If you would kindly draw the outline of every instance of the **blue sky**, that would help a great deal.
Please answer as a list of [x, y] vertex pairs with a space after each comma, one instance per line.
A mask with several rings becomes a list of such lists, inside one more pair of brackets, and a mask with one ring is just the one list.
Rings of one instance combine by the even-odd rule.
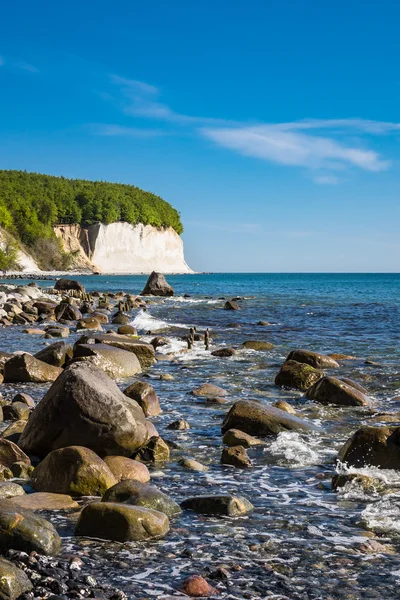
[[400, 243], [400, 206], [399, 149], [400, 138], [399, 5], [396, 1], [245, 0], [175, 0], [150, 2], [89, 0], [64, 2], [20, 0], [3, 6], [0, 27], [0, 168], [21, 169], [58, 175], [132, 183], [159, 194], [180, 210], [185, 229], [184, 238], [187, 262], [198, 271], [307, 271], [399, 271]]

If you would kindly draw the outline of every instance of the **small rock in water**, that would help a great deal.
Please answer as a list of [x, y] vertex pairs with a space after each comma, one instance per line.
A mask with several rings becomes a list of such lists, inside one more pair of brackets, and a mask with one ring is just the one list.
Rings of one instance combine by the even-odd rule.
[[173, 381], [175, 379], [174, 376], [168, 373], [163, 373], [165, 374], [161, 374], [159, 378], [160, 378], [161, 381]]
[[192, 510], [199, 514], [213, 515], [230, 516], [237, 516], [246, 515], [254, 509], [253, 505], [244, 497], [240, 496], [224, 495], [219, 495], [213, 496], [206, 495], [202, 496], [197, 496], [186, 499], [181, 504], [181, 508]]
[[282, 366], [275, 378], [275, 383], [277, 386], [297, 389], [305, 391], [326, 374], [323, 371], [315, 368], [306, 363], [301, 363], [294, 360], [287, 360]]
[[174, 292], [173, 288], [168, 284], [163, 274], [153, 271], [150, 275], [143, 290], [140, 295], [142, 296], [147, 295], [159, 296], [166, 297], [173, 296]]
[[230, 465], [236, 467], [244, 468], [252, 466], [252, 462], [249, 457], [244, 447], [239, 445], [223, 449], [221, 459], [221, 463], [225, 465]]
[[180, 591], [191, 597], [209, 597], [214, 595], [219, 594], [219, 591], [209, 585], [207, 581], [203, 577], [199, 575], [192, 575], [185, 580], [181, 586]]
[[296, 411], [289, 403], [284, 400], [279, 400], [275, 402], [273, 406], [290, 414], [297, 415]]
[[225, 303], [224, 308], [226, 310], [239, 310], [239, 306], [235, 301], [231, 300], [227, 300]]
[[187, 421], [183, 419], [179, 419], [170, 423], [167, 427], [168, 429], [175, 430], [185, 430], [190, 429], [190, 425]]
[[236, 354], [236, 350], [234, 348], [224, 347], [226, 348], [222, 348], [212, 351], [211, 354], [212, 356], [219, 357], [230, 357]]
[[370, 404], [369, 398], [353, 386], [346, 383], [335, 377], [323, 377], [309, 388], [306, 392], [306, 396], [307, 398], [323, 404], [333, 404], [343, 406], [369, 406]]
[[245, 341], [242, 345], [245, 349], [249, 349], [259, 351], [263, 351], [272, 349], [274, 347], [273, 344], [265, 341], [249, 340], [250, 341]]
[[228, 446], [232, 447], [237, 446], [249, 447], [262, 444], [262, 442], [256, 438], [248, 434], [237, 429], [230, 429], [223, 435], [223, 443]]
[[158, 398], [154, 388], [151, 384], [145, 382], [137, 381], [124, 390], [124, 394], [138, 403], [142, 409], [146, 417], [158, 415], [161, 411], [161, 410]]
[[140, 448], [133, 456], [136, 460], [143, 462], [147, 462], [152, 463], [168, 461], [170, 457], [170, 452], [169, 447], [163, 439], [159, 437], [153, 437], [147, 441], [145, 445]]
[[214, 397], [227, 396], [227, 391], [217, 386], [208, 383], [204, 383], [197, 388], [192, 390], [191, 394], [195, 396]]
[[205, 472], [209, 470], [209, 468], [208, 467], [193, 459], [185, 457], [182, 457], [182, 458], [178, 460], [178, 464], [183, 467], [194, 471]]
[[315, 368], [338, 368], [339, 364], [333, 359], [329, 356], [324, 355], [319, 353], [307, 350], [297, 349], [290, 352], [286, 360], [287, 361], [291, 361], [291, 360], [307, 364]]

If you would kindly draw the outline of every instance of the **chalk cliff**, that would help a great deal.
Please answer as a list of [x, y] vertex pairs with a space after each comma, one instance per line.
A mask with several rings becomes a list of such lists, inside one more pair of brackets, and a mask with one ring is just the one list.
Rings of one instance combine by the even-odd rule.
[[193, 272], [185, 262], [182, 240], [172, 227], [165, 229], [139, 224], [134, 226], [128, 223], [117, 222], [108, 225], [96, 224], [86, 227], [81, 227], [77, 225], [62, 225], [55, 228], [56, 235], [62, 240], [64, 250], [73, 254], [73, 268], [88, 268], [97, 272], [126, 274], [147, 273], [154, 271], [166, 273], [189, 273]]

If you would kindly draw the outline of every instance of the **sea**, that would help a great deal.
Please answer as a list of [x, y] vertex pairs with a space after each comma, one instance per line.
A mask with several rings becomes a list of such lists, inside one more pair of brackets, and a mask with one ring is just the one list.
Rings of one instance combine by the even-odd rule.
[[[188, 511], [171, 520], [171, 530], [164, 540], [127, 544], [74, 538], [72, 516], [50, 515], [64, 538], [63, 553], [81, 555], [89, 573], [102, 582], [111, 581], [131, 599], [176, 597], [183, 578], [200, 573], [219, 590], [219, 597], [235, 600], [268, 598], [297, 600], [345, 598], [400, 598], [400, 472], [374, 468], [350, 469], [335, 460], [339, 449], [354, 431], [365, 425], [385, 426], [385, 413], [400, 413], [400, 274], [223, 274], [167, 275], [175, 291], [175, 297], [151, 300], [146, 309], [135, 309], [128, 315], [139, 334], [149, 341], [156, 336], [166, 337], [166, 345], [159, 347], [160, 361], [141, 377], [155, 387], [163, 413], [152, 419], [161, 436], [171, 445], [171, 462], [150, 467], [152, 483], [179, 502], [190, 496], [202, 494], [232, 494], [246, 497], [255, 506], [252, 514], [237, 518], [200, 516]], [[299, 415], [318, 425], [318, 431], [311, 433], [283, 432], [248, 451], [253, 467], [241, 469], [221, 465], [222, 438], [220, 426], [231, 404], [240, 399], [253, 399], [269, 405], [283, 398], [295, 408]], [[368, 389], [372, 408], [323, 406], [306, 399], [302, 392], [277, 388], [274, 377], [290, 351], [296, 348], [347, 355], [334, 374], [353, 379]], [[77, 276], [87, 291], [141, 293], [147, 276], [99, 276]], [[36, 352], [49, 341], [22, 333], [23, 327], [0, 329], [0, 350]], [[355, 481], [336, 492], [331, 489], [332, 475], [351, 471], [371, 476], [380, 483], [367, 489]], [[205, 381], [227, 390], [226, 403], [210, 403], [189, 393]], [[39, 401], [47, 388], [41, 384], [2, 385], [3, 396], [8, 399], [17, 391], [27, 391]], [[212, 338], [209, 352], [201, 340], [188, 350], [186, 339], [191, 326], [201, 333], [208, 329]], [[208, 467], [206, 473], [185, 470], [177, 463], [182, 456], [195, 459]], [[248, 339], [273, 343], [272, 350], [256, 351], [241, 347]], [[232, 358], [215, 358], [210, 351], [227, 346], [238, 350]], [[189, 430], [173, 431], [166, 426], [177, 418], [189, 421]], [[223, 310], [227, 299], [237, 298], [239, 311]], [[132, 380], [116, 381], [123, 390]], [[44, 289], [54, 284], [50, 281], [38, 281]], [[80, 336], [73, 331], [68, 341], [72, 343]], [[159, 379], [168, 372], [170, 380]]]

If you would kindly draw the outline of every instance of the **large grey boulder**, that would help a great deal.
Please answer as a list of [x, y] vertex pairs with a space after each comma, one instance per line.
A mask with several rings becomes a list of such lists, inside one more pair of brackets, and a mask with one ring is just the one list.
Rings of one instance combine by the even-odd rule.
[[155, 363], [155, 351], [152, 345], [137, 339], [127, 336], [115, 334], [99, 334], [94, 333], [82, 336], [76, 342], [75, 346], [85, 344], [105, 344], [134, 353], [138, 358], [142, 368], [147, 368], [151, 366]]
[[55, 381], [62, 371], [60, 368], [48, 364], [28, 354], [19, 354], [7, 361], [4, 366], [4, 383], [25, 383], [29, 382], [38, 383], [43, 383]]
[[311, 400], [324, 404], [332, 404], [344, 406], [370, 406], [369, 398], [363, 393], [354, 387], [335, 377], [323, 377], [306, 391], [306, 397]]
[[228, 412], [224, 420], [222, 427], [222, 434], [231, 429], [237, 429], [251, 435], [258, 435], [262, 436], [275, 435], [283, 431], [314, 431], [319, 429], [310, 422], [274, 407], [264, 405], [258, 402], [243, 400], [235, 403]]
[[286, 360], [293, 360], [298, 362], [307, 364], [315, 368], [321, 369], [328, 368], [339, 368], [339, 364], [334, 359], [329, 356], [324, 355], [319, 353], [307, 350], [297, 349], [290, 352]]
[[353, 434], [345, 443], [340, 450], [338, 456], [339, 461], [353, 467], [360, 468], [368, 466], [378, 467], [382, 469], [389, 469], [400, 470], [400, 427], [362, 427]]
[[49, 345], [38, 352], [33, 356], [41, 361], [53, 366], [60, 367], [64, 367], [68, 360], [72, 358], [73, 354], [72, 346], [65, 342], [61, 341]]
[[126, 397], [117, 386], [101, 369], [87, 362], [79, 362], [68, 366], [49, 390], [33, 412], [19, 441], [19, 445], [25, 452], [42, 457], [56, 449], [75, 445], [90, 448], [100, 456], [113, 455], [129, 456], [147, 441], [147, 431], [145, 417], [142, 410], [136, 402]]
[[149, 277], [143, 290], [140, 295], [146, 295], [161, 296], [166, 297], [174, 295], [174, 291], [172, 287], [168, 284], [163, 274], [159, 273], [153, 271]]
[[74, 349], [74, 358], [87, 358], [93, 364], [99, 367], [112, 379], [116, 379], [130, 377], [141, 372], [141, 365], [136, 355], [131, 352], [105, 344], [77, 344]]

